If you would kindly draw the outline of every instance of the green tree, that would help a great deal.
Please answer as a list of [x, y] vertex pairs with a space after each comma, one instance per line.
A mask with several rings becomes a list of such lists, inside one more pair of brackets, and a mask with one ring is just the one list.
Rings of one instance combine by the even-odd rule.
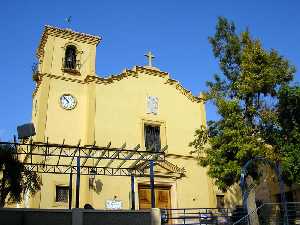
[[270, 133], [269, 127], [265, 130], [266, 138], [270, 144], [280, 152], [281, 162], [283, 170], [283, 176], [286, 183], [289, 184], [295, 183], [300, 184], [300, 86], [285, 86], [281, 88], [279, 93], [278, 114], [278, 122], [272, 127], [272, 131]]
[[11, 145], [0, 145], [0, 207], [4, 207], [6, 202], [13, 203], [22, 201], [22, 195], [28, 192], [33, 194], [40, 190], [41, 182], [37, 174], [27, 169], [17, 158], [15, 153], [17, 151], [15, 147]]
[[[209, 38], [215, 56], [219, 63], [222, 75], [214, 75], [214, 81], [207, 82], [208, 90], [204, 95], [206, 100], [211, 101], [216, 107], [219, 115], [219, 119], [215, 121], [209, 121], [207, 127], [204, 126], [195, 132], [195, 140], [189, 144], [195, 148], [194, 153], [198, 154], [200, 165], [208, 168], [208, 175], [213, 178], [217, 186], [221, 189], [225, 191], [239, 181], [242, 167], [247, 161], [256, 157], [264, 157], [273, 161], [284, 160], [282, 146], [283, 140], [279, 138], [282, 131], [280, 108], [285, 115], [283, 103], [286, 94], [283, 90], [287, 88], [295, 73], [295, 68], [275, 50], [267, 50], [263, 48], [261, 42], [257, 39], [253, 39], [248, 30], [242, 32], [238, 34], [233, 22], [230, 22], [225, 18], [220, 17], [218, 20], [215, 36]], [[249, 175], [254, 181], [258, 181], [260, 174], [256, 164], [249, 169]]]

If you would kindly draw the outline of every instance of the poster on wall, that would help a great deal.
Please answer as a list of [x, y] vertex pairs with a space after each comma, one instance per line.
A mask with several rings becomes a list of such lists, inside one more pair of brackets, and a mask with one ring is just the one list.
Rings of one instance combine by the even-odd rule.
[[122, 201], [118, 200], [106, 200], [106, 209], [116, 210], [121, 209], [122, 209]]

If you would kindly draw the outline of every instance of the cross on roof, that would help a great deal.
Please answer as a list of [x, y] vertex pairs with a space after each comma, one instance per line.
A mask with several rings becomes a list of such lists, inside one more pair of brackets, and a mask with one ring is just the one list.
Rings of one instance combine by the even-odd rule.
[[148, 60], [148, 66], [152, 67], [152, 61], [155, 57], [150, 50], [148, 53], [143, 56], [146, 56]]

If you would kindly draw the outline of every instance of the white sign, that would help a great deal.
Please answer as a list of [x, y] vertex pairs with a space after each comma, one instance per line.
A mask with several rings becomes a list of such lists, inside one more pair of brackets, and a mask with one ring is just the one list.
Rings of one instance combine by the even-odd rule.
[[106, 209], [111, 209], [113, 210], [122, 209], [122, 201], [118, 200], [106, 200]]
[[154, 115], [158, 114], [158, 97], [152, 96], [148, 96], [147, 101], [147, 113], [156, 114]]

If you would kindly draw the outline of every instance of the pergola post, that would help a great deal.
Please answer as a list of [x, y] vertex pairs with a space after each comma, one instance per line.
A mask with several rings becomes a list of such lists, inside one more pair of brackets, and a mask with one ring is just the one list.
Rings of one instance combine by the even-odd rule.
[[135, 210], [135, 188], [134, 181], [135, 179], [133, 174], [131, 174], [131, 209], [134, 210]]
[[73, 174], [71, 169], [71, 173], [69, 175], [69, 209], [72, 209], [72, 178]]
[[80, 158], [78, 155], [77, 160], [77, 171], [76, 186], [76, 201], [75, 208], [79, 208], [79, 202], [80, 186]]
[[154, 161], [152, 160], [150, 160], [150, 180], [151, 196], [151, 208], [155, 208], [155, 193], [154, 178]]

